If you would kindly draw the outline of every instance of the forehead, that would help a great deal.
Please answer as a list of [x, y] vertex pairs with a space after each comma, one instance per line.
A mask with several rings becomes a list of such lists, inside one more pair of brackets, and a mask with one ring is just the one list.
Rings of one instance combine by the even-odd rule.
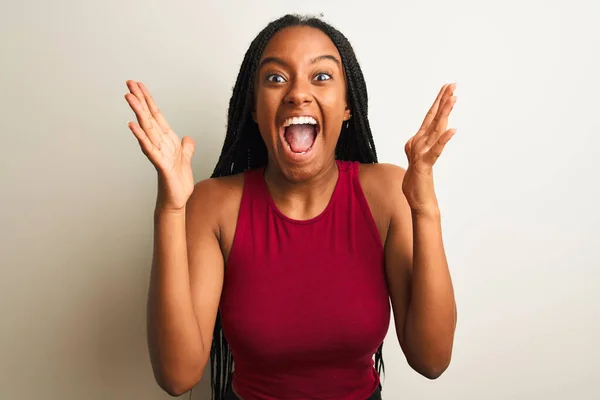
[[329, 37], [323, 32], [316, 28], [304, 26], [285, 27], [276, 33], [269, 41], [262, 55], [261, 60], [270, 57], [275, 57], [283, 59], [287, 62], [296, 63], [301, 63], [308, 62], [316, 57], [324, 55], [332, 55], [341, 61], [340, 55], [336, 47]]

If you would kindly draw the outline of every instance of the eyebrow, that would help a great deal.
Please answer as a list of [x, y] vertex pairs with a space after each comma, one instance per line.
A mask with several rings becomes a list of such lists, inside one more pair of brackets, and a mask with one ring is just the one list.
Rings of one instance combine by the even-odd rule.
[[[261, 61], [258, 67], [259, 71], [265, 64], [272, 63], [278, 64], [284, 67], [289, 67], [289, 64], [282, 59], [277, 57], [267, 57]], [[341, 62], [338, 58], [334, 56], [329, 54], [324, 54], [326, 55], [321, 55], [314, 58], [310, 60], [311, 65], [319, 61], [324, 60], [330, 60], [338, 64], [341, 68]]]

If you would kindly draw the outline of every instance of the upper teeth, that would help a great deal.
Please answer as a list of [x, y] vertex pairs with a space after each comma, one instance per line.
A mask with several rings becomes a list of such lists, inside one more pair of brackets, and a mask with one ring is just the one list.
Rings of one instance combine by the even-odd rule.
[[287, 127], [291, 125], [302, 124], [307, 124], [316, 125], [317, 121], [312, 117], [308, 116], [303, 116], [301, 117], [297, 117], [287, 118], [284, 123], [284, 127]]

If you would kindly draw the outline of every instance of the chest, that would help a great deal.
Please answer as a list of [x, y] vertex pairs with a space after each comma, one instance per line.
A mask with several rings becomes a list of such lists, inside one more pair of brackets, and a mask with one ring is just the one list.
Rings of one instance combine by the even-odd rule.
[[243, 356], [268, 361], [283, 358], [289, 360], [316, 357], [315, 362], [328, 362], [321, 357], [334, 354], [338, 363], [341, 358], [369, 357], [385, 336], [389, 323], [390, 311], [381, 250], [369, 243], [360, 243], [360, 235], [339, 231], [336, 238], [323, 228], [313, 230], [308, 226], [300, 230], [286, 231], [284, 226], [272, 238], [263, 231], [237, 237], [231, 257], [226, 268], [221, 304], [223, 327], [234, 350], [251, 353]]
[[[241, 191], [225, 205], [226, 210], [221, 217], [219, 241], [223, 258], [227, 264], [238, 230], [238, 219], [242, 194]], [[367, 218], [371, 218], [375, 228], [373, 231], [378, 238], [380, 243], [386, 243], [388, 232], [390, 217], [389, 212], [379, 197], [366, 186], [364, 192], [368, 214]], [[322, 242], [323, 238], [319, 234], [320, 226], [313, 229], [307, 228], [302, 235], [297, 236], [298, 250], [303, 247], [310, 248], [308, 244], [312, 239], [316, 239], [320, 242], [316, 245], [325, 245], [332, 241]], [[347, 243], [351, 244], [355, 244], [352, 237], [350, 236]], [[278, 229], [283, 232], [289, 232], [284, 228]], [[354, 253], [354, 248], [350, 247], [350, 252]]]
[[275, 369], [282, 367], [281, 360], [286, 360], [286, 364], [319, 363], [369, 360], [383, 340], [388, 329], [390, 316], [389, 294], [386, 285], [382, 239], [386, 234], [377, 205], [371, 210], [357, 180], [346, 170], [340, 177], [334, 193], [326, 209], [314, 219], [302, 221], [293, 220], [280, 212], [269, 198], [262, 182], [250, 174], [247, 195], [242, 200], [234, 231], [222, 232], [221, 241], [226, 263], [220, 308], [224, 332], [237, 360], [260, 360]]
[[[232, 346], [239, 351], [262, 352], [245, 356], [263, 360], [276, 359], [284, 355], [286, 359], [320, 357], [336, 348], [345, 349], [348, 357], [368, 356], [384, 338], [389, 322], [389, 300], [384, 271], [383, 250], [372, 225], [363, 213], [331, 213], [312, 224], [291, 224], [282, 221], [270, 213], [251, 213], [252, 218], [240, 222], [226, 267], [221, 306], [224, 330]], [[338, 362], [341, 353], [335, 352]], [[274, 353], [271, 358], [265, 351]], [[321, 359], [313, 361], [327, 362]]]

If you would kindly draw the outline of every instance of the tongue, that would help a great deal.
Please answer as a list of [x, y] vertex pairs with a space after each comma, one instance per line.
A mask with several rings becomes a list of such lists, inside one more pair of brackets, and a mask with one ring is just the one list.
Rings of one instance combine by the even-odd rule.
[[287, 128], [285, 132], [285, 138], [287, 142], [290, 146], [293, 152], [298, 153], [302, 153], [307, 151], [312, 145], [315, 139], [316, 134], [314, 126], [309, 124], [302, 124], [298, 125], [292, 125]]

